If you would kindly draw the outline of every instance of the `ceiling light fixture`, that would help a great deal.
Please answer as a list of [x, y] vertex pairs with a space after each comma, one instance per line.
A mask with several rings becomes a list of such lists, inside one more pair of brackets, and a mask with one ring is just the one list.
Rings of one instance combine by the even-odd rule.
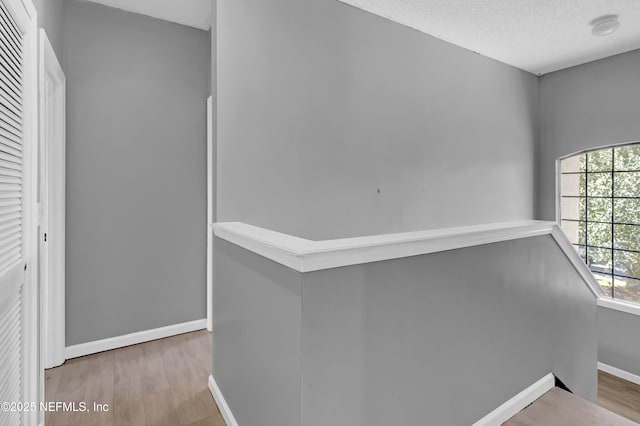
[[620, 24], [618, 19], [618, 15], [606, 15], [597, 18], [590, 22], [590, 24], [592, 27], [592, 34], [596, 36], [601, 37], [607, 36], [615, 32], [619, 28]]

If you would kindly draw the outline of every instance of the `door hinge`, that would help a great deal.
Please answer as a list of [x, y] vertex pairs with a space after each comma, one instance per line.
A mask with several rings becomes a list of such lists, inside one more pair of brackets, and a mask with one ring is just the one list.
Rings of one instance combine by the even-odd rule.
[[47, 239], [47, 233], [44, 233], [44, 240], [46, 243]]

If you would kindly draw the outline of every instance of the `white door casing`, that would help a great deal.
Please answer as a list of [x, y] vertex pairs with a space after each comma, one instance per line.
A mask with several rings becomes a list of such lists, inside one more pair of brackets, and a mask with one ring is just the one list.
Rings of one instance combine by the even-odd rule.
[[44, 368], [50, 368], [61, 365], [65, 360], [65, 183], [66, 179], [65, 166], [66, 143], [65, 138], [65, 76], [45, 31], [41, 29], [39, 37], [39, 88], [40, 128], [39, 147], [40, 157], [39, 170], [40, 230], [39, 234], [41, 319], [41, 361]]
[[213, 332], [213, 267], [212, 263], [213, 249], [213, 229], [212, 225], [214, 220], [213, 203], [214, 192], [212, 187], [215, 185], [213, 172], [214, 168], [215, 155], [214, 154], [212, 117], [213, 111], [212, 95], [207, 100], [207, 207], [207, 278], [207, 328], [209, 332]]

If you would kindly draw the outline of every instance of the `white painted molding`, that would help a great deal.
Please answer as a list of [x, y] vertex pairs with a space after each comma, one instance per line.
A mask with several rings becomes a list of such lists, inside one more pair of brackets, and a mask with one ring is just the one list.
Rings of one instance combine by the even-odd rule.
[[320, 241], [314, 241], [296, 237], [238, 222], [218, 223], [213, 225], [215, 236], [235, 244], [300, 272], [308, 272], [419, 255], [535, 236], [551, 234], [556, 224], [552, 222], [540, 221], [519, 221], [513, 222], [479, 225], [380, 235]]
[[214, 378], [213, 375], [210, 375], [208, 381], [208, 386], [211, 393], [225, 422], [227, 426], [239, 426], [233, 415]]
[[213, 229], [214, 233], [217, 237], [221, 238], [262, 256], [301, 272], [305, 272], [305, 266], [303, 263], [303, 253], [309, 250], [314, 242], [312, 241], [288, 235], [242, 223], [234, 222], [232, 223], [213, 223]]
[[555, 241], [564, 253], [567, 258], [595, 296], [599, 298], [604, 296], [604, 292], [592, 273], [584, 262], [559, 226], [555, 225], [551, 234]]
[[213, 177], [215, 158], [212, 121], [213, 117], [213, 99], [211, 95], [207, 100], [207, 226], [207, 248], [206, 252], [207, 260], [206, 284], [207, 292], [207, 330], [213, 332], [213, 262], [213, 233], [212, 226], [214, 214], [213, 209], [213, 199], [215, 184]]
[[484, 417], [473, 424], [473, 426], [496, 426], [501, 425], [507, 421], [526, 407], [535, 401], [555, 386], [555, 379], [554, 374], [550, 373], [506, 402]]
[[[40, 256], [40, 290], [41, 364], [45, 369], [61, 365], [65, 360], [65, 212], [66, 170], [65, 111], [66, 82], [64, 73], [44, 29], [39, 30], [39, 65], [40, 117], [39, 121], [40, 131], [40, 203], [41, 209], [39, 242]], [[49, 238], [44, 238], [45, 233]]]
[[640, 385], [640, 376], [612, 366], [599, 362], [597, 363], [598, 369], [602, 371], [610, 374], [635, 384]]
[[213, 230], [216, 236], [300, 272], [308, 272], [432, 253], [543, 235], [551, 235], [552, 237], [595, 296], [600, 298], [604, 293], [595, 278], [557, 224], [550, 221], [517, 221], [510, 222], [450, 228], [320, 241], [304, 239], [238, 222], [217, 223], [213, 224]]
[[195, 331], [206, 329], [206, 319], [202, 319], [189, 322], [172, 325], [110, 338], [69, 346], [65, 350], [65, 358], [70, 359], [110, 350], [155, 340]]
[[640, 304], [636, 303], [629, 302], [618, 299], [614, 299], [607, 296], [603, 296], [598, 299], [598, 306], [604, 307], [626, 313], [640, 316]]

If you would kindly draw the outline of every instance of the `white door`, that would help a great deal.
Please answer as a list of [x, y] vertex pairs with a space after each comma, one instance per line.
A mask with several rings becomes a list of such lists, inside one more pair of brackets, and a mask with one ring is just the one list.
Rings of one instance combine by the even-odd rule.
[[66, 150], [65, 135], [65, 76], [45, 31], [41, 29], [39, 40], [39, 102], [40, 110], [39, 165], [39, 189], [38, 193], [40, 218], [39, 241], [39, 270], [41, 318], [41, 362], [44, 368], [50, 368], [64, 364], [65, 330], [65, 155]]
[[0, 411], [0, 424], [9, 426], [35, 424], [37, 413], [28, 411], [19, 403], [30, 402], [38, 403], [38, 307], [36, 280], [37, 264], [32, 264], [35, 240], [34, 165], [36, 159], [37, 117], [36, 37], [35, 10], [29, 0], [0, 0], [0, 402], [7, 402]]

